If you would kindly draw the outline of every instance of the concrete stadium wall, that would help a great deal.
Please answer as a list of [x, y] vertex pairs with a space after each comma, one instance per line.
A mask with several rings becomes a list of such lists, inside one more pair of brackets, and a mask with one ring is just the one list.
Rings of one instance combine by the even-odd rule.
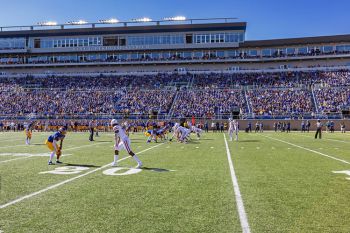
[[[240, 126], [240, 130], [243, 130], [248, 127], [248, 123], [251, 122], [252, 124], [252, 129], [254, 132], [256, 122], [262, 122], [264, 130], [274, 130], [274, 123], [277, 122], [290, 122], [291, 124], [291, 130], [293, 131], [297, 130], [301, 130], [301, 124], [302, 120], [238, 120]], [[340, 131], [340, 125], [341, 123], [345, 123], [346, 127], [346, 129], [350, 129], [350, 119], [343, 119], [341, 120], [332, 120], [335, 124], [335, 129], [336, 131]], [[316, 130], [316, 125], [317, 119], [313, 119], [315, 120], [309, 120], [311, 124], [311, 126], [310, 130]], [[321, 121], [325, 127], [327, 120], [321, 120]], [[205, 123], [205, 120], [198, 120], [195, 122], [201, 122]], [[208, 120], [209, 126], [211, 129], [211, 120]], [[222, 122], [227, 123], [227, 119], [226, 121], [220, 121], [218, 122]], [[306, 123], [306, 120], [303, 121]]]

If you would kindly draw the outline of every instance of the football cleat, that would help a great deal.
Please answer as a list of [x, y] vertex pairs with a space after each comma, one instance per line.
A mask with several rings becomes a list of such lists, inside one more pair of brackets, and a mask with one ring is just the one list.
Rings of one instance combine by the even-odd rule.
[[136, 169], [138, 169], [142, 168], [143, 164], [141, 163], [139, 163], [136, 167]]
[[54, 165], [56, 164], [51, 161], [50, 162], [49, 160], [48, 165]]
[[111, 166], [113, 167], [117, 167], [117, 165], [118, 167], [117, 162], [113, 162]]
[[57, 165], [58, 164], [62, 164], [62, 162], [58, 160], [56, 160]]

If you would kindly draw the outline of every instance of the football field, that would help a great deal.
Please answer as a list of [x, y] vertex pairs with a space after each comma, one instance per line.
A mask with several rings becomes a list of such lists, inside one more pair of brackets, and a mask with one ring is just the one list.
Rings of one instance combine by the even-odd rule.
[[33, 132], [32, 145], [26, 146], [24, 132], [16, 133], [0, 133], [0, 232], [177, 232], [300, 232], [350, 232], [350, 134], [324, 133], [322, 141], [313, 139], [314, 133], [306, 133], [294, 132], [289, 134], [272, 132], [256, 133], [240, 133], [238, 142], [225, 141], [229, 138], [222, 133], [207, 133], [198, 141], [194, 135], [188, 144], [172, 142], [146, 144], [147, 139], [142, 133], [130, 135], [132, 148], [145, 165], [142, 169], [135, 169], [136, 163], [122, 150], [118, 167], [110, 167], [113, 160], [113, 133], [103, 133], [93, 142], [88, 142], [88, 133], [68, 133], [64, 142], [63, 149], [62, 165], [52, 166], [47, 165], [49, 151], [43, 143], [50, 133]]

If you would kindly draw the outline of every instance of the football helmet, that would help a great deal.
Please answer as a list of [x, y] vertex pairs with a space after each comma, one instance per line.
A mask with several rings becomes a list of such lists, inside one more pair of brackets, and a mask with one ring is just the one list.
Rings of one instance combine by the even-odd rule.
[[112, 119], [111, 122], [111, 126], [113, 126], [118, 125], [118, 121], [116, 119]]

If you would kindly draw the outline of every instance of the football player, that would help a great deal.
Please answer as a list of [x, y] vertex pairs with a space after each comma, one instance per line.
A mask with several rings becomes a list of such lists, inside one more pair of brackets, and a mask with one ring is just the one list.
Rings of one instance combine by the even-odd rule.
[[152, 139], [153, 140], [156, 142], [157, 142], [157, 138], [156, 131], [155, 129], [149, 129], [145, 134], [147, 137], [148, 135], [147, 143], [151, 143]]
[[117, 166], [118, 159], [120, 150], [125, 149], [128, 153], [129, 155], [133, 157], [136, 162], [138, 163], [137, 168], [141, 168], [142, 167], [142, 163], [134, 152], [131, 150], [130, 145], [130, 140], [122, 126], [120, 125], [116, 119], [112, 119], [111, 121], [111, 125], [115, 134], [115, 142], [114, 149], [115, 147], [114, 160], [111, 166]]
[[203, 131], [201, 131], [203, 130], [193, 125], [191, 128], [191, 131], [197, 135], [197, 139], [199, 140]]
[[190, 135], [191, 131], [191, 130], [179, 125], [180, 124], [176, 123], [173, 128], [174, 129], [174, 133], [172, 139], [175, 135], [177, 137], [178, 141], [182, 143], [186, 143], [187, 140], [188, 142], [188, 138], [186, 138]]
[[160, 136], [161, 140], [168, 140], [168, 132], [170, 128], [170, 126], [171, 125], [167, 124], [162, 128], [158, 131], [158, 132]]
[[[63, 163], [59, 161], [60, 155], [61, 157], [61, 152], [63, 141], [65, 137], [66, 133], [66, 128], [62, 127], [58, 130], [58, 131], [48, 137], [48, 138], [45, 142], [51, 152], [50, 157], [48, 164], [49, 165], [54, 165], [53, 161], [52, 163], [53, 158], [55, 155], [56, 153], [56, 161], [57, 165]], [[60, 141], [60, 145], [58, 145], [58, 141]]]
[[26, 145], [30, 145], [30, 143], [32, 136], [32, 131], [33, 123], [29, 123], [25, 128], [26, 140]]
[[230, 141], [233, 141], [233, 135], [234, 133], [236, 137], [235, 138], [236, 141], [238, 141], [238, 132], [239, 130], [238, 121], [234, 120], [233, 121], [230, 117], [229, 119], [229, 131]]

